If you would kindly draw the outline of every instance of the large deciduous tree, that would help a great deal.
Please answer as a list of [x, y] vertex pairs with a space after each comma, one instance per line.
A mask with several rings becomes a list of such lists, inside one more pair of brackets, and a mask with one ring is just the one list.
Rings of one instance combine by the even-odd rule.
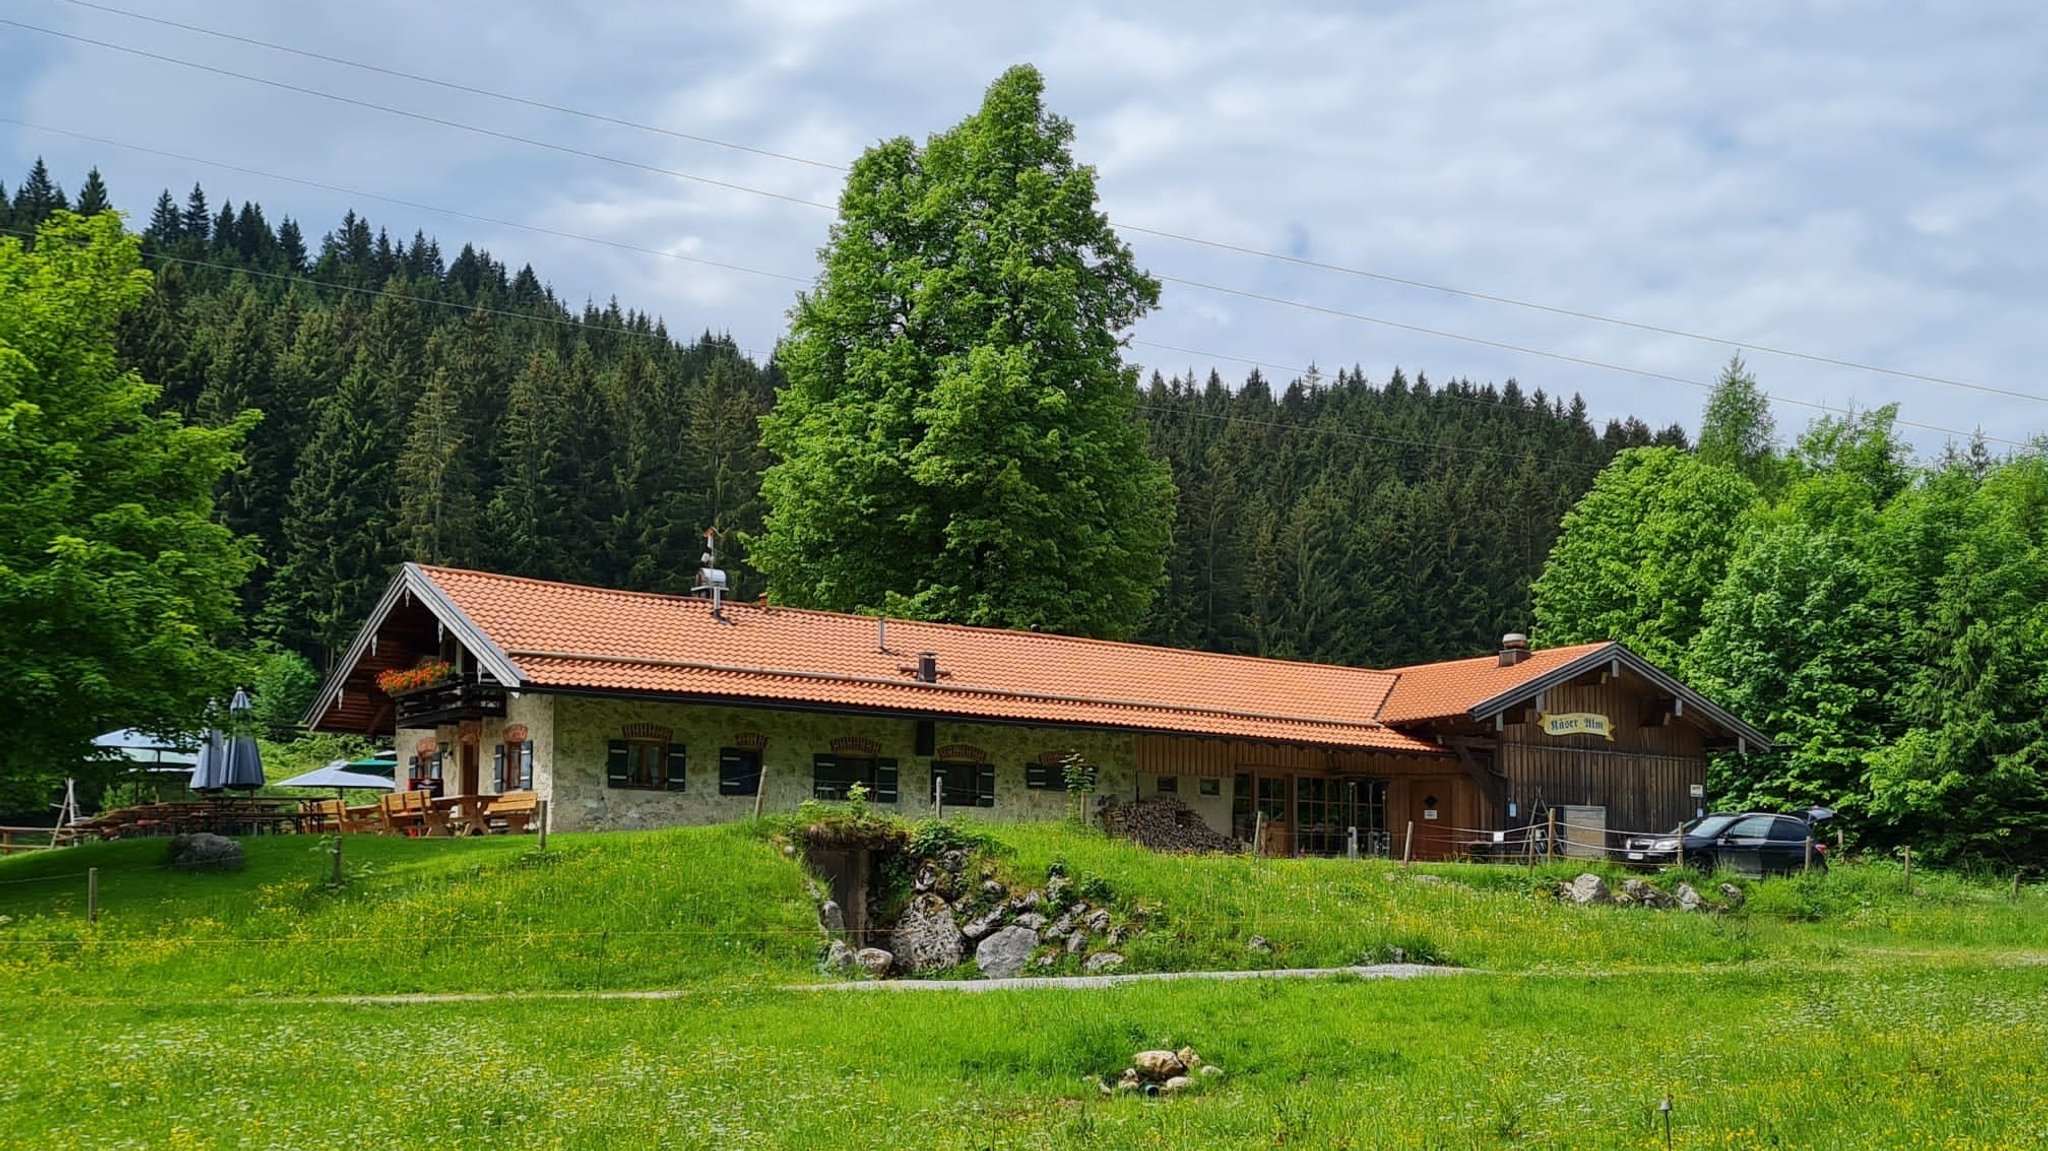
[[1735, 549], [1744, 514], [1758, 501], [1757, 487], [1741, 474], [1673, 448], [1642, 448], [1622, 452], [1599, 476], [1591, 490], [1565, 518], [1561, 533], [1532, 592], [1537, 639], [1547, 645], [1608, 639], [1623, 641], [1654, 663], [1673, 669], [1702, 623], [1705, 604], [1721, 583]]
[[879, 609], [922, 618], [1121, 636], [1136, 629], [1161, 580], [1172, 515], [1173, 481], [1135, 421], [1136, 375], [1120, 361], [1120, 334], [1157, 303], [1158, 290], [1096, 208], [1095, 172], [1071, 156], [1072, 127], [1044, 109], [1040, 74], [1018, 66], [993, 83], [979, 112], [921, 146], [899, 137], [861, 156], [848, 179], [817, 286], [799, 299], [780, 358], [789, 380], [763, 427], [764, 443], [777, 459], [762, 480], [769, 515], [750, 557], [780, 601], [841, 610]]
[[14, 239], [0, 238], [0, 507], [0, 679], [0, 802], [31, 800], [81, 761], [96, 733], [123, 726], [169, 731], [189, 728], [210, 697], [232, 684], [240, 665], [217, 645], [237, 629], [237, 589], [253, 565], [250, 549], [213, 517], [213, 493], [256, 416], [247, 412], [212, 427], [187, 427], [174, 415], [151, 415], [157, 389], [115, 365], [117, 320], [149, 292], [149, 275], [140, 267], [140, 245], [110, 212], [83, 219], [60, 210], [41, 226], [33, 252]]

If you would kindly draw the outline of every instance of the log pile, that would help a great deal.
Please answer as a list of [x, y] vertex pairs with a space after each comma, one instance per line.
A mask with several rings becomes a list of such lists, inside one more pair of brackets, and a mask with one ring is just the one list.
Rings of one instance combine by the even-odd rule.
[[1231, 837], [1209, 827], [1202, 817], [1177, 798], [1152, 796], [1108, 805], [1102, 813], [1103, 825], [1110, 834], [1129, 839], [1155, 850], [1170, 852], [1211, 852], [1234, 853], [1243, 850], [1243, 845]]

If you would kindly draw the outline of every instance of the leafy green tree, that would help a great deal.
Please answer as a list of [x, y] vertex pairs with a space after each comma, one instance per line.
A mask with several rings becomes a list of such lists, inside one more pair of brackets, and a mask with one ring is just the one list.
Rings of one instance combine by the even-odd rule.
[[1120, 636], [1135, 630], [1161, 579], [1173, 498], [1169, 469], [1149, 453], [1135, 416], [1136, 374], [1119, 360], [1120, 334], [1156, 304], [1159, 291], [1096, 208], [1095, 172], [1072, 159], [1072, 125], [1045, 111], [1037, 70], [1018, 66], [992, 84], [979, 112], [920, 147], [903, 137], [871, 148], [853, 166], [816, 288], [799, 299], [780, 359], [790, 381], [763, 425], [763, 441], [778, 459], [762, 480], [769, 513], [750, 557], [783, 601], [839, 609], [883, 609], [915, 617]]
[[1596, 479], [1592, 488], [1564, 519], [1561, 532], [1532, 591], [1536, 640], [1548, 646], [1607, 639], [1620, 640], [1659, 666], [1675, 668], [1703, 621], [1705, 605], [1726, 574], [1745, 515], [1758, 501], [1757, 487], [1742, 475], [1675, 448], [1648, 448], [1623, 451]]
[[319, 677], [311, 663], [298, 653], [270, 646], [260, 650], [253, 682], [255, 714], [258, 721], [272, 735], [296, 729], [312, 703], [319, 686]]
[[127, 726], [163, 731], [190, 730], [208, 700], [232, 684], [240, 664], [219, 645], [237, 626], [235, 592], [254, 562], [246, 545], [212, 518], [213, 491], [253, 420], [245, 418], [214, 428], [185, 427], [176, 417], [151, 415], [154, 388], [116, 365], [116, 322], [149, 292], [149, 276], [140, 266], [140, 244], [111, 213], [82, 218], [60, 211], [42, 225], [33, 252], [13, 238], [0, 238], [0, 505], [7, 508], [0, 549], [0, 676], [9, 705], [0, 716], [0, 802], [41, 802], [47, 786], [77, 766], [100, 731]]
[[2048, 665], [2048, 461], [2034, 453], [1992, 470], [1961, 514], [1944, 516], [1957, 530], [1922, 629], [1899, 639], [1913, 663], [1899, 710], [1908, 730], [1870, 759], [1871, 812], [1890, 824], [1890, 838], [1911, 843], [1938, 859], [2035, 867], [2048, 853], [2048, 679], [2041, 670]]
[[1725, 365], [1705, 408], [1696, 450], [1703, 462], [1726, 467], [1745, 475], [1767, 494], [1776, 490], [1780, 477], [1780, 460], [1777, 454], [1775, 423], [1768, 400], [1739, 354]]

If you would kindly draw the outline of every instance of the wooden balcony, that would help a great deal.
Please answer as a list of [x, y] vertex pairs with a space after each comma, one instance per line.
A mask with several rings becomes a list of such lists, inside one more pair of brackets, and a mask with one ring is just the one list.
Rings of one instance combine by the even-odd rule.
[[397, 726], [401, 728], [419, 728], [489, 717], [503, 717], [506, 713], [506, 694], [503, 685], [460, 680], [404, 692], [393, 697]]

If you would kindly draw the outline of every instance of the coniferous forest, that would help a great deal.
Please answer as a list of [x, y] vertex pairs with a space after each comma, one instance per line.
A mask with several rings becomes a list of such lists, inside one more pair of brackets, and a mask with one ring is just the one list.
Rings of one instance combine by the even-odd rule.
[[[271, 640], [324, 666], [348, 641], [401, 559], [662, 592], [689, 588], [706, 526], [739, 542], [761, 525], [759, 419], [773, 404], [780, 375], [713, 331], [681, 339], [647, 311], [561, 300], [531, 265], [513, 269], [467, 243], [451, 251], [420, 231], [400, 240], [353, 211], [314, 237], [294, 218], [194, 188], [181, 199], [165, 190], [140, 228], [155, 285], [121, 329], [122, 358], [161, 391], [161, 406], [201, 425], [262, 412], [218, 504], [226, 525], [256, 541], [261, 563], [242, 592], [250, 641]], [[1681, 428], [1654, 431], [1635, 420], [1593, 427], [1577, 399], [1390, 370], [1377, 380], [1358, 366], [1275, 384], [1256, 371], [1238, 381], [1200, 369], [1151, 376], [1138, 409], [1179, 490], [1166, 578], [1135, 638], [1177, 646], [1385, 666], [1480, 652], [1529, 619], [1529, 593], [1564, 515], [1623, 447], [1685, 443]], [[56, 210], [107, 211], [113, 201], [95, 170], [69, 197], [39, 162], [11, 193], [0, 187], [0, 229], [19, 237]], [[737, 546], [724, 557], [743, 596], [764, 590]], [[1088, 596], [1087, 572], [1075, 571], [1071, 594]]]

